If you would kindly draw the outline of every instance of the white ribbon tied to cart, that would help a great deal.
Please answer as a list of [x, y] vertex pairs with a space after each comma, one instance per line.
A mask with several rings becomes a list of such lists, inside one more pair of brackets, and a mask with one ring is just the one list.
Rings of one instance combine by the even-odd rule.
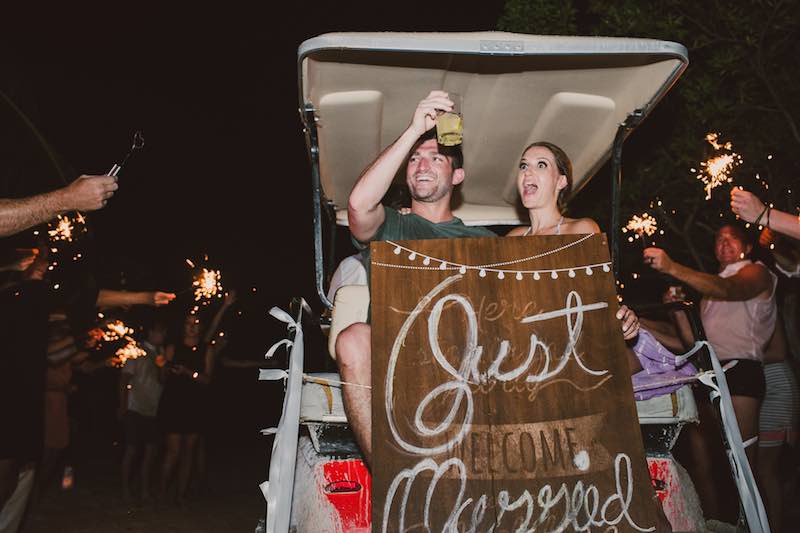
[[295, 333], [293, 339], [284, 339], [273, 345], [267, 353], [266, 358], [271, 357], [278, 348], [284, 345], [291, 348], [288, 371], [280, 369], [261, 369], [259, 380], [273, 380], [286, 379], [286, 387], [281, 418], [277, 427], [263, 430], [262, 434], [275, 434], [270, 464], [268, 481], [261, 484], [261, 488], [267, 502], [266, 531], [270, 533], [287, 533], [289, 529], [292, 503], [293, 476], [294, 477], [299, 426], [301, 391], [303, 376], [303, 333], [301, 325], [303, 306], [301, 306], [296, 320], [283, 310], [274, 307], [269, 311], [272, 316], [288, 324], [289, 334]]
[[766, 512], [744, 449], [745, 448], [732, 404], [724, 370], [711, 345], [706, 341], [701, 341], [696, 343], [692, 353], [701, 346], [707, 346], [713, 370], [699, 375], [698, 379], [705, 385], [712, 389], [712, 398], [719, 398], [720, 402], [719, 408], [720, 416], [728, 444], [728, 456], [749, 529], [751, 533], [769, 533], [770, 529], [767, 519]]

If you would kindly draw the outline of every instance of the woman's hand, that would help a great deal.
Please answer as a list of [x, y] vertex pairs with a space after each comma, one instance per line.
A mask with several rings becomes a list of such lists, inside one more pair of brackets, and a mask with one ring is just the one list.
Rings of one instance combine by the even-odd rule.
[[630, 340], [636, 337], [639, 332], [639, 319], [633, 311], [625, 305], [622, 305], [616, 314], [616, 318], [620, 320], [624, 340]]

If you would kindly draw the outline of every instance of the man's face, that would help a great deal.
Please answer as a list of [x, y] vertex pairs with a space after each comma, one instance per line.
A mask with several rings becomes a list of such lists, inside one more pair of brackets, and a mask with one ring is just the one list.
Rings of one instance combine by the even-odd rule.
[[741, 260], [750, 252], [751, 246], [745, 244], [737, 234], [737, 233], [728, 226], [724, 226], [717, 231], [715, 242], [715, 256], [722, 267], [732, 264]]
[[429, 139], [419, 145], [410, 157], [407, 166], [407, 182], [412, 199], [419, 202], [435, 203], [448, 196], [452, 191], [453, 186], [463, 181], [464, 176], [463, 169], [453, 170], [451, 160], [443, 154], [439, 153], [436, 139]]

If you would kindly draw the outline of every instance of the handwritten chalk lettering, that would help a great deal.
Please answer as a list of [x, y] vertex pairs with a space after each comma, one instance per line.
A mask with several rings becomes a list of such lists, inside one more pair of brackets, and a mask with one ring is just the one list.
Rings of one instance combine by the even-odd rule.
[[[493, 533], [503, 531], [527, 532], [540, 531], [563, 531], [568, 528], [581, 532], [604, 527], [614, 530], [622, 523], [639, 532], [655, 531], [655, 526], [641, 526], [629, 515], [633, 497], [633, 475], [629, 456], [619, 452], [614, 459], [614, 492], [607, 495], [601, 494], [600, 489], [593, 484], [585, 485], [583, 480], [577, 480], [570, 486], [566, 481], [555, 487], [548, 483], [541, 485], [535, 497], [526, 489], [513, 502], [508, 491], [503, 489], [497, 493], [494, 513], [488, 506], [489, 498], [484, 494], [476, 500], [466, 496], [467, 471], [461, 459], [452, 458], [440, 464], [429, 458], [423, 459], [413, 467], [402, 470], [395, 477], [389, 487], [383, 510], [382, 531], [408, 531], [406, 523], [418, 520], [415, 524], [419, 530], [452, 533], [461, 531]], [[437, 499], [437, 486], [442, 477], [454, 477], [460, 481], [458, 492], [452, 503]], [[407, 516], [408, 503], [412, 493], [425, 492], [422, 517]], [[441, 526], [431, 523], [431, 505], [447, 505], [447, 518]], [[425, 484], [428, 472], [433, 474], [426, 488]], [[419, 488], [414, 491], [417, 478], [421, 480]], [[472, 506], [472, 513], [467, 512]]]
[[[608, 469], [611, 465], [611, 456], [599, 440], [605, 417], [601, 413], [564, 420], [518, 424], [472, 424], [470, 435], [455, 448], [453, 454], [464, 462], [469, 479], [481, 480], [502, 478], [507, 479], [524, 479], [547, 478], [556, 476], [583, 475]], [[451, 470], [446, 477], [453, 476]]]
[[[580, 295], [575, 291], [570, 291], [566, 300], [566, 307], [562, 309], [526, 317], [521, 320], [522, 323], [528, 323], [552, 319], [562, 317], [566, 318], [568, 337], [568, 341], [562, 359], [562, 365], [564, 365], [570, 354], [571, 354], [580, 367], [588, 374], [597, 375], [602, 375], [606, 373], [606, 370], [592, 370], [585, 365], [576, 351], [576, 346], [579, 339], [582, 328], [585, 311], [592, 311], [604, 309], [608, 307], [607, 302], [599, 302], [591, 304], [583, 305]], [[540, 379], [533, 379], [529, 376], [528, 381], [539, 381], [550, 376], [545, 376]]]
[[[476, 310], [476, 317], [479, 323], [484, 321], [489, 322], [493, 322], [502, 319], [511, 319], [518, 321], [530, 314], [532, 309], [536, 307], [535, 301], [528, 301], [523, 303], [514, 301], [510, 302], [502, 297], [499, 301], [488, 300], [486, 296], [481, 296], [480, 300], [473, 306]], [[409, 315], [412, 311], [401, 309], [390, 305], [389, 310], [400, 315]], [[456, 304], [451, 303], [445, 306], [445, 311], [449, 307]]]
[[[394, 380], [399, 358], [407, 336], [419, 316], [440, 293], [463, 278], [461, 274], [448, 277], [437, 285], [421, 299], [403, 323], [391, 349], [386, 375], [384, 404], [389, 427], [395, 442], [404, 450], [412, 454], [435, 455], [451, 450], [469, 433], [474, 411], [474, 401], [471, 385], [493, 381], [508, 382], [521, 378], [530, 383], [542, 383], [560, 374], [572, 358], [586, 374], [597, 376], [606, 374], [607, 370], [593, 370], [582, 361], [576, 349], [583, 325], [584, 312], [605, 309], [608, 303], [602, 302], [584, 305], [579, 295], [573, 290], [567, 295], [565, 308], [522, 318], [522, 324], [562, 317], [566, 320], [568, 340], [558, 363], [551, 369], [551, 347], [540, 339], [536, 333], [531, 334], [528, 355], [520, 365], [507, 370], [502, 369], [510, 351], [510, 341], [501, 339], [497, 354], [485, 372], [480, 370], [483, 347], [478, 344], [478, 325], [475, 311], [467, 298], [459, 294], [450, 294], [435, 300], [428, 321], [427, 336], [430, 349], [436, 364], [453, 379], [437, 385], [418, 403], [412, 423], [416, 441], [445, 436], [459, 414], [463, 412], [458, 431], [444, 442], [426, 445], [412, 442], [401, 434], [394, 413]], [[452, 303], [461, 308], [466, 318], [465, 344], [458, 369], [451, 364], [439, 344], [439, 324], [444, 307]], [[445, 416], [431, 425], [426, 420], [425, 414], [430, 406], [445, 401], [450, 402]], [[537, 373], [529, 373], [533, 360], [540, 360]]]

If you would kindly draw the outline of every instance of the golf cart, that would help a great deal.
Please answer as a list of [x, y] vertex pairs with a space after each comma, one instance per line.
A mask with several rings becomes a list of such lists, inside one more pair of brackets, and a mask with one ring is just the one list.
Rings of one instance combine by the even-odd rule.
[[[531, 142], [545, 139], [562, 147], [570, 155], [574, 170], [573, 196], [578, 193], [609, 158], [612, 162], [612, 198], [600, 200], [611, 204], [610, 245], [615, 275], [618, 271], [620, 163], [624, 140], [654, 108], [688, 66], [687, 50], [680, 44], [646, 39], [538, 36], [491, 32], [474, 33], [328, 33], [305, 41], [298, 50], [298, 80], [300, 111], [309, 154], [313, 188], [315, 273], [318, 297], [323, 307], [332, 311], [330, 317], [314, 315], [306, 303], [298, 300], [289, 314], [275, 309], [272, 314], [289, 324], [291, 350], [288, 371], [262, 371], [262, 379], [286, 379], [284, 408], [273, 448], [269, 479], [262, 487], [268, 503], [266, 531], [372, 531], [371, 478], [348, 427], [342, 400], [341, 383], [336, 373], [312, 374], [304, 373], [303, 327], [321, 327], [328, 336], [329, 355], [335, 359], [335, 336], [351, 323], [367, 320], [369, 293], [366, 286], [343, 286], [329, 300], [328, 283], [336, 262], [337, 233], [346, 232], [348, 195], [361, 171], [404, 130], [418, 101], [434, 88], [459, 93], [463, 100], [465, 168], [467, 172], [454, 213], [466, 224], [504, 227], [527, 224], [517, 206], [516, 178], [519, 153]], [[683, 424], [697, 419], [689, 387], [637, 406], [641, 425], [653, 444], [647, 446], [653, 483], [675, 530], [697, 529], [703, 518], [688, 512], [696, 499], [690, 482], [677, 492], [672, 484], [683, 478], [669, 453]]]

